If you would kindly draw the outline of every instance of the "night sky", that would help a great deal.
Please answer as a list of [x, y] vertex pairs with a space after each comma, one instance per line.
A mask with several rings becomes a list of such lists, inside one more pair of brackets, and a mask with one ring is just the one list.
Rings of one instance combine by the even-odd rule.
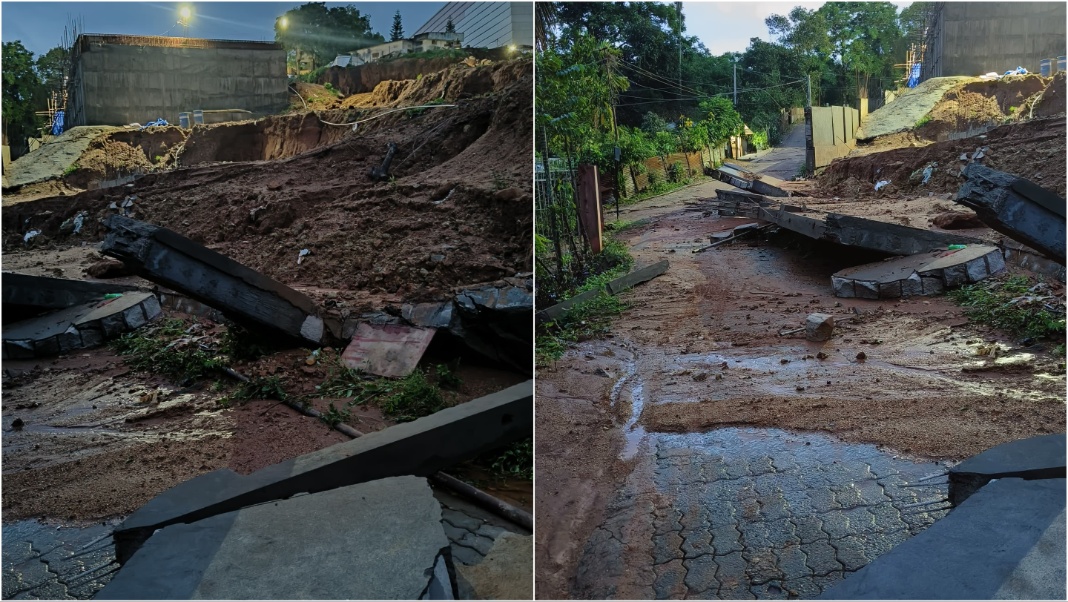
[[[0, 7], [0, 38], [5, 42], [20, 40], [34, 55], [39, 55], [60, 44], [64, 28], [71, 18], [82, 18], [84, 33], [143, 35], [164, 35], [260, 41], [274, 41], [274, 20], [287, 10], [300, 6], [303, 2], [18, 2], [4, 1]], [[394, 12], [400, 9], [406, 36], [410, 35], [443, 6], [444, 2], [405, 2], [327, 2], [328, 7], [352, 4], [363, 14], [370, 17], [373, 30], [388, 39]], [[188, 32], [176, 24], [180, 6], [191, 6], [193, 14]]]

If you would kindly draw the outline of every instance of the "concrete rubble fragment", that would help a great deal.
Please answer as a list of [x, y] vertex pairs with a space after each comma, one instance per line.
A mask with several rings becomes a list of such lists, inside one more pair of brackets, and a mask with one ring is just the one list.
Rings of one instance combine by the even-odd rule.
[[101, 247], [103, 253], [121, 260], [137, 275], [189, 296], [219, 310], [236, 322], [317, 345], [326, 344], [335, 335], [319, 315], [315, 303], [308, 297], [229, 258], [200, 245], [168, 229], [114, 214], [105, 222], [109, 232]]
[[376, 325], [361, 322], [354, 334], [352, 340], [342, 353], [341, 360], [346, 366], [367, 373], [387, 377], [403, 377], [412, 373], [422, 357], [435, 333], [435, 329], [393, 325]]
[[981, 281], [1005, 269], [1005, 261], [1000, 249], [987, 245], [976, 245], [953, 251], [945, 250], [893, 258], [881, 262], [866, 264], [845, 269], [832, 275], [832, 287], [837, 297], [872, 299], [938, 295], [948, 289]]
[[711, 170], [713, 175], [719, 180], [741, 189], [768, 196], [779, 197], [790, 197], [790, 193], [768, 182], [756, 175], [739, 169], [729, 164], [724, 164], [719, 167]]
[[1062, 265], [1066, 264], [1066, 226], [1065, 199], [1027, 180], [972, 162], [961, 173], [966, 179], [953, 200], [958, 203], [974, 210], [979, 218], [989, 227], [1039, 251]]
[[558, 319], [565, 315], [568, 310], [577, 305], [595, 298], [603, 292], [614, 295], [624, 291], [634, 286], [648, 281], [666, 272], [670, 264], [666, 259], [654, 264], [633, 271], [610, 282], [602, 289], [591, 289], [550, 307], [539, 311], [535, 314], [536, 322], [541, 323]]
[[966, 460], [949, 470], [949, 500], [954, 505], [959, 505], [970, 496], [992, 480], [1003, 478], [1044, 479], [1068, 477], [1066, 470], [1066, 434], [1059, 433], [1011, 441], [996, 446]]
[[449, 544], [441, 524], [441, 508], [425, 479], [412, 476], [397, 476], [248, 507], [189, 523], [172, 525], [155, 532], [96, 597], [103, 599], [454, 599], [447, 552]]
[[127, 292], [116, 298], [79, 304], [47, 314], [3, 326], [3, 359], [26, 359], [56, 355], [79, 349], [96, 347], [113, 338], [142, 326], [160, 315], [161, 309], [157, 296], [149, 292]]
[[505, 533], [498, 537], [484, 560], [473, 566], [457, 564], [457, 583], [461, 598], [492, 600], [533, 600], [533, 536]]
[[828, 340], [832, 337], [835, 325], [833, 316], [827, 314], [815, 313], [807, 316], [805, 328], [807, 340], [815, 342], [823, 342]]

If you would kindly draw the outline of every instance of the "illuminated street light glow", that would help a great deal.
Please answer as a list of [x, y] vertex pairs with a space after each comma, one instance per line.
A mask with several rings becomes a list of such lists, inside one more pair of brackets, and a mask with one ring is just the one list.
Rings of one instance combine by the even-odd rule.
[[288, 18], [284, 16], [280, 18], [279, 23], [280, 27], [285, 29], [288, 25]]

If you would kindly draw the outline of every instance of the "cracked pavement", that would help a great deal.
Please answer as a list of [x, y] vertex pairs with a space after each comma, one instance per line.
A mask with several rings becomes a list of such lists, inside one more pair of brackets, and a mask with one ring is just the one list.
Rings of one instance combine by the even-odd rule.
[[630, 598], [769, 599], [810, 598], [932, 524], [946, 513], [945, 504], [915, 505], [947, 498], [945, 479], [920, 479], [947, 470], [943, 464], [896, 457], [871, 445], [846, 444], [824, 435], [794, 433], [775, 429], [727, 428], [702, 433], [648, 434], [637, 457], [637, 466], [607, 509], [606, 517], [585, 546], [571, 594], [579, 598]]

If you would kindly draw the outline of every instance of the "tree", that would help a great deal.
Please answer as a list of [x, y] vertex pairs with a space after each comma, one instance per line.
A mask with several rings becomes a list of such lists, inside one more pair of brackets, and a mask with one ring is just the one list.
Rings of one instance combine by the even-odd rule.
[[445, 29], [445, 33], [456, 33], [455, 25], [451, 17], [447, 19]]
[[385, 38], [371, 29], [369, 18], [363, 15], [353, 6], [327, 8], [325, 2], [310, 2], [288, 11], [277, 20], [275, 26], [275, 39], [288, 51], [297, 51], [312, 56], [315, 65], [323, 65], [334, 59], [337, 55], [384, 42]]
[[391, 41], [396, 41], [404, 38], [404, 33], [402, 23], [402, 18], [399, 10], [395, 12], [395, 13], [391, 30]]
[[28, 150], [27, 139], [37, 134], [40, 124], [35, 111], [42, 98], [40, 81], [34, 69], [33, 53], [24, 47], [19, 40], [2, 44], [2, 61], [0, 71], [2, 78], [2, 124], [12, 149], [13, 155], [17, 156]]

